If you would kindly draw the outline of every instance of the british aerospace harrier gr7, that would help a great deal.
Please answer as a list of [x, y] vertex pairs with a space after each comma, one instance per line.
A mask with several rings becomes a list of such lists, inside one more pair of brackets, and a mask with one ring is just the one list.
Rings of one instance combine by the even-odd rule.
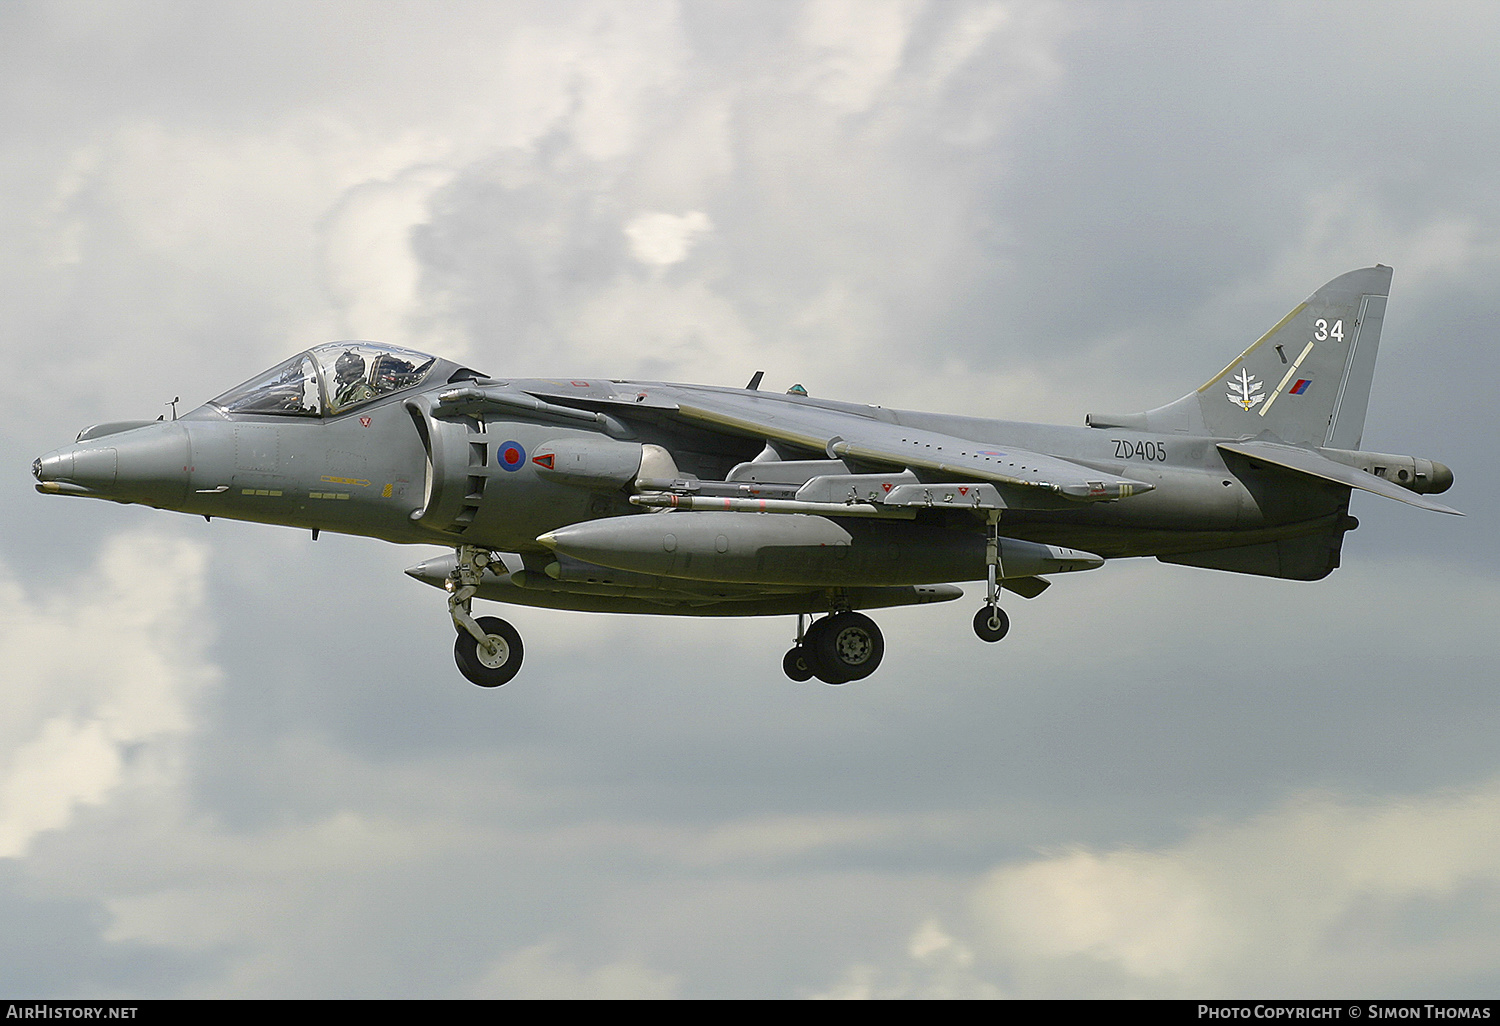
[[316, 345], [175, 420], [99, 424], [33, 464], [39, 492], [109, 499], [190, 513], [447, 547], [451, 553], [416, 564], [407, 574], [447, 591], [459, 670], [488, 688], [509, 682], [522, 664], [522, 640], [508, 621], [472, 614], [473, 599], [586, 611], [707, 616], [784, 615], [797, 617], [796, 641], [782, 662], [788, 676], [840, 684], [871, 675], [884, 655], [882, 633], [864, 610], [958, 599], [957, 581], [986, 582], [973, 630], [986, 642], [1000, 641], [1009, 629], [1000, 591], [1035, 597], [1055, 574], [1093, 569], [1108, 559], [1147, 555], [1168, 562], [1297, 580], [1319, 580], [1338, 566], [1352, 488], [1438, 511], [1456, 512], [1426, 497], [1452, 485], [1450, 469], [1426, 458], [1361, 451], [1360, 444], [1392, 271], [1379, 265], [1349, 272], [1324, 285], [1195, 392], [1143, 414], [1087, 416], [1085, 427], [1051, 426], [890, 409], [759, 390], [760, 374], [745, 389], [594, 378], [528, 379], [497, 377], [432, 356], [367, 341]]

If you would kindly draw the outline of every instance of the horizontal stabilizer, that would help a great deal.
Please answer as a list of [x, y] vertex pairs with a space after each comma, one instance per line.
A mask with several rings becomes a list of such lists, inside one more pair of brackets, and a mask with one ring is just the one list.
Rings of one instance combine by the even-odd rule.
[[1429, 510], [1463, 516], [1461, 512], [1436, 502], [1406, 488], [1361, 470], [1330, 459], [1316, 452], [1294, 446], [1262, 441], [1218, 442], [1218, 449], [1255, 459], [1337, 484], [1360, 489]]

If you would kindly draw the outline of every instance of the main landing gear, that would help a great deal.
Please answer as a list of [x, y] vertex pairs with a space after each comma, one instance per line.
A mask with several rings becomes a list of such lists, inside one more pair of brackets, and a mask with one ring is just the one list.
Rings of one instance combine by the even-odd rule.
[[520, 635], [512, 625], [501, 618], [487, 616], [476, 619], [471, 614], [472, 601], [482, 577], [493, 557], [488, 550], [470, 546], [459, 546], [455, 566], [446, 583], [449, 593], [449, 609], [457, 634], [454, 651], [457, 668], [468, 680], [481, 687], [499, 687], [512, 680], [520, 669], [524, 652]]
[[783, 658], [783, 670], [792, 680], [805, 681], [815, 676], [829, 685], [838, 685], [868, 677], [878, 668], [884, 653], [883, 635], [873, 620], [857, 611], [836, 612], [817, 620], [804, 631], [802, 615], [798, 619], [798, 642]]
[[[520, 670], [525, 649], [518, 631], [507, 621], [494, 616], [473, 617], [472, 602], [484, 574], [489, 571], [495, 557], [489, 550], [473, 546], [458, 546], [455, 563], [445, 582], [450, 614], [457, 634], [454, 645], [455, 664], [466, 679], [481, 687], [494, 688], [510, 682]], [[884, 638], [877, 624], [866, 615], [845, 608], [807, 623], [806, 614], [799, 615], [796, 644], [783, 657], [783, 670], [790, 679], [804, 682], [814, 677], [833, 686], [867, 678], [879, 667], [884, 655]], [[973, 627], [978, 637], [987, 642], [999, 641], [1009, 632], [1009, 618], [999, 606], [1000, 550], [996, 527], [992, 526], [987, 546], [988, 590], [986, 605], [974, 616]]]
[[[797, 641], [783, 658], [783, 669], [787, 677], [800, 682], [815, 677], [828, 684], [837, 685], [869, 677], [879, 665], [884, 653], [883, 636], [874, 621], [860, 613], [846, 610], [831, 613], [805, 627], [804, 614], [799, 614]], [[986, 542], [987, 592], [986, 603], [975, 615], [972, 628], [981, 640], [992, 643], [1004, 639], [1010, 628], [1009, 616], [999, 607], [1000, 581], [1003, 577], [1002, 550], [998, 530], [999, 516], [997, 511], [990, 516]]]

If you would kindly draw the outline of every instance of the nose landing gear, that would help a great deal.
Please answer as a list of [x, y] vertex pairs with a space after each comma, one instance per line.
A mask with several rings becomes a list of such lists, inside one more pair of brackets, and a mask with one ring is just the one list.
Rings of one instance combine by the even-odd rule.
[[454, 568], [446, 581], [449, 609], [457, 634], [454, 649], [455, 661], [460, 672], [470, 681], [478, 686], [490, 688], [502, 686], [514, 678], [520, 668], [524, 652], [520, 635], [512, 625], [501, 618], [488, 616], [475, 619], [472, 615], [472, 601], [482, 577], [493, 559], [491, 551], [473, 546], [459, 546]]

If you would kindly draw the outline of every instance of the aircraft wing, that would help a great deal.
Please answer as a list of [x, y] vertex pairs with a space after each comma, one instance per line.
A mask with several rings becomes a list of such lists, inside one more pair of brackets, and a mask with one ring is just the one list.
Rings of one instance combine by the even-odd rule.
[[1218, 442], [1220, 450], [1249, 457], [1334, 483], [1360, 489], [1430, 510], [1463, 516], [1461, 512], [1431, 500], [1420, 494], [1364, 471], [1332, 460], [1316, 452], [1291, 445], [1262, 441]]
[[1073, 501], [1086, 502], [1120, 499], [1151, 490], [1153, 486], [1063, 459], [1011, 446], [980, 441], [902, 425], [854, 412], [778, 398], [684, 390], [678, 398], [675, 415], [689, 421], [750, 436], [785, 442], [827, 453], [829, 457], [904, 468], [1050, 493]]

